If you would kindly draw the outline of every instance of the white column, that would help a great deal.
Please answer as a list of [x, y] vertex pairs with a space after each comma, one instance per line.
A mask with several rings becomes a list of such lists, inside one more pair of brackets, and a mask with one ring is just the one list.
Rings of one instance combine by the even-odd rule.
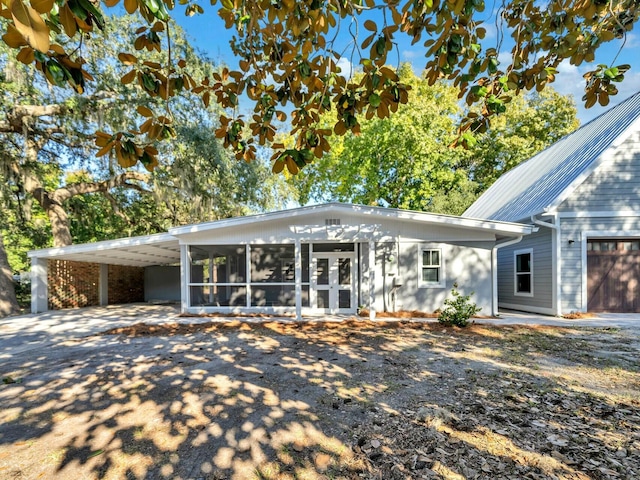
[[180, 259], [181, 257], [180, 265], [181, 287], [181, 312], [186, 313], [189, 306], [189, 287], [188, 285], [190, 281], [190, 260], [188, 252], [188, 245], [180, 245]]
[[369, 242], [369, 267], [368, 265], [369, 273], [369, 304], [370, 320], [374, 320], [376, 312], [375, 311], [375, 274], [376, 264], [375, 259], [376, 255], [375, 248], [375, 242], [371, 239]]
[[302, 298], [301, 300], [302, 292], [302, 254], [301, 243], [299, 239], [295, 239], [295, 250], [294, 254], [295, 258], [295, 297], [296, 319], [301, 321], [302, 317], [301, 311], [302, 307]]
[[99, 281], [99, 303], [102, 307], [108, 305], [108, 264], [100, 264]]
[[246, 263], [246, 270], [245, 274], [246, 278], [245, 277], [246, 287], [246, 300], [245, 307], [251, 307], [251, 299], [252, 295], [251, 286], [251, 269], [252, 265], [251, 260], [251, 245], [245, 245]]
[[31, 313], [40, 313], [48, 311], [48, 262], [46, 259], [35, 257], [31, 257]]
[[492, 293], [491, 298], [491, 315], [495, 317], [498, 316], [498, 278], [497, 263], [498, 249], [494, 246], [491, 250], [491, 289]]

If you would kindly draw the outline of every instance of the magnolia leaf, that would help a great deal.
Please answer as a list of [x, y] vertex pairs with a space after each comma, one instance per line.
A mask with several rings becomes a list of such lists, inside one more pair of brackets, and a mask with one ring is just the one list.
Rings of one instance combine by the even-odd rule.
[[110, 152], [113, 147], [113, 145], [114, 144], [110, 143], [100, 149], [95, 155], [96, 157], [100, 157], [105, 155]]
[[141, 105], [137, 107], [137, 112], [141, 115], [145, 117], [152, 117], [153, 115], [153, 111], [148, 108], [144, 106]]
[[118, 57], [121, 62], [126, 65], [135, 65], [137, 62], [137, 57], [131, 54], [125, 53], [120, 53], [119, 52]]
[[124, 75], [121, 79], [121, 83], [126, 85], [134, 81], [135, 80], [137, 71], [135, 70], [131, 70], [131, 71]]
[[43, 53], [48, 53], [50, 45], [49, 29], [40, 15], [32, 8], [26, 5], [20, 0], [12, 0], [11, 5], [11, 11], [16, 29], [22, 34], [30, 46]]
[[54, 4], [54, 0], [31, 0], [30, 3], [34, 10], [41, 14], [49, 13], [52, 9]]
[[67, 3], [60, 10], [59, 16], [65, 32], [69, 37], [73, 37], [77, 31], [77, 25], [75, 16]]
[[119, 0], [103, 0], [105, 5], [110, 8], [116, 6], [119, 2]]
[[280, 160], [276, 160], [272, 168], [272, 172], [275, 174], [278, 174], [282, 172], [285, 166], [284, 161]]
[[7, 32], [2, 37], [3, 41], [11, 48], [17, 48], [23, 46], [27, 44], [27, 42], [24, 37], [12, 24], [8, 24]]
[[28, 65], [32, 63], [35, 59], [35, 53], [33, 49], [31, 47], [25, 46], [20, 51], [16, 57], [16, 59], [26, 65]]
[[291, 174], [295, 175], [299, 172], [299, 168], [295, 162], [291, 157], [287, 157], [285, 162], [288, 170]]
[[138, 4], [137, 0], [124, 0], [124, 6], [126, 11], [130, 14], [134, 13], [137, 9], [138, 8]]
[[364, 23], [364, 27], [368, 30], [373, 32], [377, 31], [377, 27], [376, 23], [371, 20], [366, 20]]

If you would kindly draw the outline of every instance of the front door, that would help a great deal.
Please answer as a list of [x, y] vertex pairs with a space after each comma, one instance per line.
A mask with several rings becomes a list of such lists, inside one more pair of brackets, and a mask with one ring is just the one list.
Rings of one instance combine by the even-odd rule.
[[310, 299], [312, 308], [327, 313], [355, 313], [356, 309], [355, 301], [354, 262], [354, 257], [352, 253], [342, 252], [338, 253], [323, 253], [315, 254], [312, 260], [312, 285]]

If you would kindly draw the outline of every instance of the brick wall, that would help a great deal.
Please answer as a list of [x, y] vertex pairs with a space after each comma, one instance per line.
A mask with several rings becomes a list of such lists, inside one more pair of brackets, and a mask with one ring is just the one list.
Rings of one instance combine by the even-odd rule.
[[[99, 290], [100, 264], [59, 260], [50, 260], [48, 264], [48, 299], [49, 309], [55, 310], [66, 308], [73, 308], [99, 305]], [[108, 265], [108, 304], [115, 304], [139, 302], [144, 302], [144, 268], [114, 265]]]
[[77, 262], [60, 260], [49, 260], [48, 265], [48, 297], [49, 309], [59, 309], [99, 305], [99, 281], [100, 265], [96, 263]]
[[144, 302], [144, 268], [127, 266], [108, 265], [108, 296], [109, 304], [117, 304], [139, 302]]

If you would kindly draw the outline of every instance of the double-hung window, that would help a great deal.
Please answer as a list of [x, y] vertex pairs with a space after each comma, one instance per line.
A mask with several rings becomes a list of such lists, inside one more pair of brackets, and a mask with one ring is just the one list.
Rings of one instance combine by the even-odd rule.
[[518, 296], [533, 296], [533, 267], [532, 258], [533, 256], [532, 249], [528, 249], [524, 250], [518, 250], [514, 252], [515, 271], [514, 272], [514, 285], [515, 289], [514, 294]]
[[419, 287], [444, 287], [445, 283], [443, 263], [442, 249], [422, 246], [419, 251]]

